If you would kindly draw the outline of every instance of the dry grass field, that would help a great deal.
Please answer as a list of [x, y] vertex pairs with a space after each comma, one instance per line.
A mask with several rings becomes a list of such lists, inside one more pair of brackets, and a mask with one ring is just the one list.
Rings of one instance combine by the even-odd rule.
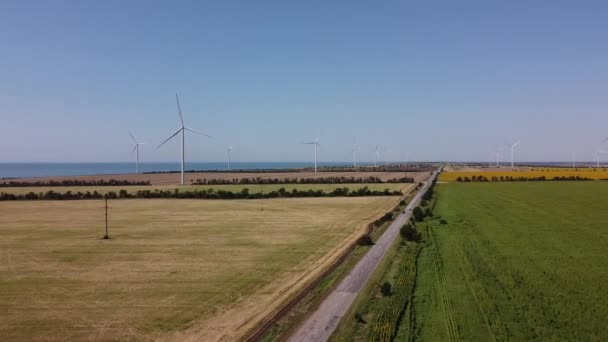
[[244, 333], [291, 298], [342, 253], [362, 233], [365, 225], [395, 205], [399, 197], [358, 197], [360, 198], [280, 199], [262, 201], [254, 200], [216, 201], [184, 200], [123, 200], [110, 202], [110, 240], [102, 240], [104, 216], [103, 201], [25, 201], [0, 203], [0, 336], [7, 341], [62, 340], [186, 340], [211, 341], [221, 339], [241, 339]]
[[551, 179], [555, 177], [582, 177], [596, 180], [603, 179], [608, 179], [608, 168], [579, 168], [575, 169], [569, 168], [528, 168], [519, 168], [512, 170], [506, 168], [501, 170], [495, 169], [483, 169], [475, 170], [465, 169], [457, 171], [450, 171], [444, 172], [439, 176], [439, 181], [450, 182], [456, 181], [458, 177], [462, 178], [482, 175], [490, 179], [493, 177], [511, 177], [515, 178], [520, 177], [531, 178], [544, 176], [548, 179]]
[[44, 187], [0, 187], [0, 193], [25, 194], [30, 192], [39, 193], [45, 193], [51, 190], [58, 193], [66, 193], [68, 190], [74, 193], [90, 191], [91, 192], [96, 191], [102, 195], [110, 191], [117, 192], [124, 189], [131, 193], [134, 193], [140, 190], [156, 190], [154, 189], [169, 190], [177, 189], [180, 191], [187, 191], [209, 189], [239, 192], [244, 188], [248, 188], [250, 193], [271, 192], [284, 187], [288, 192], [293, 189], [304, 190], [321, 190], [330, 192], [339, 187], [346, 187], [353, 191], [367, 186], [370, 190], [377, 190], [382, 191], [386, 189], [393, 190], [399, 190], [405, 193], [415, 186], [410, 183], [380, 183], [362, 184], [268, 184], [264, 185], [254, 184], [240, 185], [242, 184], [228, 185], [202, 185], [178, 186], [174, 185], [110, 186], [70, 186], [66, 187], [62, 186]]
[[[412, 177], [418, 182], [425, 180], [430, 174], [429, 172], [408, 172], [407, 174], [403, 172], [302, 172], [269, 172], [265, 173], [245, 172], [207, 172], [203, 173], [185, 173], [185, 180], [187, 185], [198, 179], [229, 179], [254, 178], [260, 177], [265, 179], [303, 178], [347, 177], [378, 177], [385, 180], [407, 176]], [[84, 176], [73, 176], [19, 179], [19, 181], [43, 181], [54, 180], [58, 181], [65, 180], [108, 180], [113, 179], [117, 180], [140, 181], [150, 181], [152, 185], [175, 185], [179, 184], [180, 178], [180, 173], [152, 173], [150, 174], [122, 174], [106, 175]]]

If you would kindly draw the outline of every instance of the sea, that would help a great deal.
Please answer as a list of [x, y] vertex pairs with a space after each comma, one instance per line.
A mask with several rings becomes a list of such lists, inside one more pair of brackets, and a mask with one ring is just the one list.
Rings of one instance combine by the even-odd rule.
[[[5, 178], [25, 178], [59, 176], [69, 176], [115, 174], [135, 173], [135, 164], [132, 162], [120, 162], [80, 163], [76, 162], [68, 163], [61, 163], [46, 162], [42, 163], [0, 163], [0, 179]], [[295, 169], [314, 166], [312, 162], [231, 162], [231, 170], [278, 169]], [[180, 171], [180, 163], [162, 162], [142, 162], [139, 164], [140, 172], [155, 172]], [[191, 162], [186, 164], [186, 170], [199, 170], [220, 171], [227, 170], [227, 162]], [[351, 164], [344, 162], [319, 162], [317, 166], [345, 166]]]

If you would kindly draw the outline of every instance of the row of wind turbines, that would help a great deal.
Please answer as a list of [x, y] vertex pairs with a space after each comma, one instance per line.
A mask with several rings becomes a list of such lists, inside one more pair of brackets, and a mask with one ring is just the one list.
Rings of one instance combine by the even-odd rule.
[[[180, 128], [174, 133], [157, 146], [157, 149], [161, 147], [176, 136], [180, 135], [181, 139], [181, 185], [185, 185], [185, 179], [184, 175], [185, 167], [185, 140], [186, 132], [194, 133], [205, 136], [212, 139], [213, 137], [205, 133], [198, 131], [186, 126], [185, 125], [182, 112], [178, 94], [176, 94], [176, 100], [178, 112], [180, 120]], [[140, 146], [146, 144], [146, 143], [139, 141], [132, 132], [128, 132], [134, 144], [132, 152], [135, 152], [136, 158], [136, 174], [139, 174], [139, 152]], [[318, 134], [315, 139], [302, 144], [313, 145], [314, 147], [314, 172], [318, 172], [317, 165], [318, 148], [320, 145], [320, 134]], [[357, 168], [357, 152], [359, 148], [355, 140], [352, 151], [353, 153], [353, 167]], [[379, 146], [376, 146], [375, 151], [375, 155], [374, 166], [378, 166], [380, 155]], [[231, 154], [233, 147], [227, 147], [228, 166], [228, 170], [231, 170]]]
[[[495, 164], [498, 168], [500, 163], [499, 158], [500, 153], [505, 149], [509, 149], [511, 158], [510, 163], [511, 168], [515, 167], [514, 166], [514, 154], [515, 148], [520, 144], [520, 140], [516, 141], [516, 142], [497, 147], [495, 150], [496, 157]], [[596, 159], [596, 167], [600, 168], [600, 156], [603, 154], [608, 154], [608, 151], [599, 148], [595, 151]], [[572, 164], [574, 169], [576, 166], [575, 155], [573, 152], [572, 159]], [[600, 146], [608, 141], [608, 137], [600, 143]], [[490, 166], [492, 161], [490, 160], [488, 164]]]

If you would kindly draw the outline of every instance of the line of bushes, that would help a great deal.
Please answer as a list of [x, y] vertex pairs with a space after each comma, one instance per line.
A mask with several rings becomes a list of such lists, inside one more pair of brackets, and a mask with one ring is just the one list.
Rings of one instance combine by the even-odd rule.
[[55, 192], [51, 190], [43, 193], [37, 193], [31, 192], [24, 194], [13, 194], [0, 192], [0, 201], [35, 200], [75, 200], [98, 199], [106, 198], [113, 199], [149, 199], [160, 198], [167, 199], [171, 198], [184, 199], [249, 199], [272, 198], [318, 197], [350, 197], [373, 196], [402, 196], [401, 192], [397, 190], [393, 191], [386, 189], [382, 191], [376, 190], [371, 190], [367, 187], [354, 190], [345, 187], [343, 188], [336, 188], [330, 192], [326, 192], [322, 190], [303, 190], [293, 189], [289, 191], [284, 188], [265, 193], [258, 192], [252, 193], [246, 188], [241, 191], [237, 192], [210, 189], [186, 191], [180, 191], [179, 189], [169, 190], [140, 190], [136, 192], [130, 192], [123, 189], [117, 192], [112, 191], [102, 194], [96, 191], [76, 192], [68, 191], [64, 193]]
[[425, 192], [422, 197], [420, 205], [415, 207], [412, 212], [412, 216], [409, 222], [403, 225], [400, 229], [400, 234], [403, 240], [410, 241], [419, 242], [422, 238], [421, 234], [417, 231], [416, 222], [423, 222], [426, 217], [432, 217], [433, 215], [431, 208], [428, 207], [429, 201], [433, 199], [434, 189], [438, 178], [435, 178], [429, 187]]
[[15, 181], [1, 182], [0, 187], [46, 187], [69, 186], [121, 186], [144, 185], [150, 185], [150, 181], [137, 181], [119, 180], [112, 179], [108, 180], [66, 180], [56, 181], [52, 180], [48, 181], [26, 182], [22, 181]]
[[506, 182], [513, 181], [588, 181], [593, 180], [590, 178], [583, 177], [577, 176], [557, 176], [552, 178], [548, 178], [544, 176], [534, 177], [523, 177], [501, 176], [492, 176], [489, 180], [486, 176], [480, 175], [478, 176], [466, 177], [457, 177], [456, 180], [458, 182], [486, 182], [493, 181], [491, 182], [506, 181]]
[[410, 177], [393, 178], [385, 181], [378, 177], [371, 176], [369, 177], [330, 177], [308, 178], [263, 178], [259, 177], [253, 178], [227, 179], [197, 179], [190, 182], [194, 185], [216, 185], [247, 184], [343, 184], [366, 183], [414, 183], [414, 179]]

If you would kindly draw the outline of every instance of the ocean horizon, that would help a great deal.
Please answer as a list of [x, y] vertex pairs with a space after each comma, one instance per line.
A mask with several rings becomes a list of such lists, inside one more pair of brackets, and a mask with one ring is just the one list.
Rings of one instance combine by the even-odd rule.
[[[64, 176], [103, 175], [112, 174], [122, 174], [135, 173], [135, 164], [132, 162], [0, 162], [0, 178], [28, 178], [41, 177]], [[280, 169], [295, 169], [315, 166], [312, 162], [231, 162], [231, 170]], [[140, 173], [149, 172], [159, 172], [180, 171], [180, 164], [176, 162], [139, 162]], [[227, 170], [227, 162], [189, 162], [184, 169], [189, 170], [223, 171]], [[319, 162], [317, 166], [350, 166], [352, 163], [344, 162]]]

